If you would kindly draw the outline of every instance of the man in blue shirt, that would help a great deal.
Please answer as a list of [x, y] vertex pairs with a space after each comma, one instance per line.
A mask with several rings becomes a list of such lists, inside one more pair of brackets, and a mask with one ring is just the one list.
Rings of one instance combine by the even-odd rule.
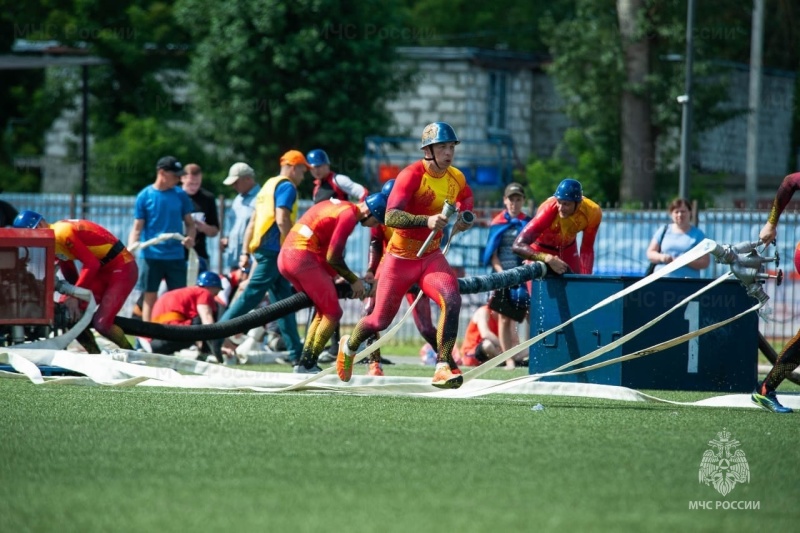
[[162, 280], [166, 281], [168, 290], [186, 287], [187, 269], [183, 248], [191, 249], [194, 245], [196, 227], [192, 217], [193, 205], [189, 197], [179, 186], [181, 177], [185, 172], [181, 163], [173, 156], [164, 156], [157, 163], [157, 174], [155, 182], [145, 188], [137, 195], [134, 216], [134, 224], [128, 239], [128, 249], [136, 249], [140, 241], [146, 241], [164, 234], [175, 233], [185, 235], [181, 242], [171, 239], [142, 249], [139, 282], [143, 292], [142, 317], [143, 321], [150, 321], [152, 307], [156, 301], [158, 288]]

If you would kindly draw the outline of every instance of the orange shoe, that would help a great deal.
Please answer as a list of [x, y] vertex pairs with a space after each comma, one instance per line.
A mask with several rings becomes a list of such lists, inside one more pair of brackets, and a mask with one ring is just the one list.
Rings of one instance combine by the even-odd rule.
[[451, 369], [448, 363], [444, 362], [436, 364], [435, 372], [432, 381], [432, 385], [438, 388], [449, 389], [458, 389], [463, 383], [463, 377], [459, 368]]
[[339, 344], [338, 352], [336, 360], [336, 366], [337, 374], [341, 381], [349, 382], [352, 376], [353, 368], [353, 363], [355, 354], [347, 355], [345, 351], [349, 335], [346, 335], [341, 337]]
[[366, 375], [373, 376], [378, 376], [382, 377], [384, 375], [380, 361], [370, 361], [369, 365], [369, 369]]

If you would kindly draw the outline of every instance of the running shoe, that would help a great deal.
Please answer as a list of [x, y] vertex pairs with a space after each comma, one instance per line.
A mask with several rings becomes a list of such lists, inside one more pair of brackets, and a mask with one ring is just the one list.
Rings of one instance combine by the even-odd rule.
[[349, 335], [345, 335], [340, 339], [338, 352], [336, 362], [336, 366], [337, 374], [341, 381], [349, 382], [352, 376], [353, 369], [353, 365], [355, 354], [349, 355], [345, 353], [347, 342], [349, 339]]
[[784, 406], [779, 402], [775, 391], [770, 391], [763, 395], [761, 393], [760, 389], [757, 389], [752, 393], [751, 398], [752, 402], [766, 410], [776, 413], [782, 414], [787, 413], [793, 413], [792, 409]]
[[435, 372], [432, 381], [432, 385], [438, 388], [449, 389], [457, 389], [463, 384], [463, 377], [459, 368], [451, 370], [450, 365], [445, 362], [436, 364]]
[[384, 376], [384, 375], [380, 361], [372, 361], [369, 363], [369, 367], [367, 375], [372, 376]]
[[315, 365], [309, 368], [302, 364], [298, 364], [293, 367], [293, 373], [302, 374], [317, 374], [323, 371], [319, 366], [315, 364]]

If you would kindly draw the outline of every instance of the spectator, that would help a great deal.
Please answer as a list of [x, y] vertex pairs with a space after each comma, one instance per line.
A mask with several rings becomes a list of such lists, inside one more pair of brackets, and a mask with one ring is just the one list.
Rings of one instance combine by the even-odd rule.
[[[661, 270], [665, 266], [681, 255], [687, 252], [706, 238], [704, 232], [691, 223], [692, 216], [691, 205], [688, 201], [682, 198], [676, 198], [670, 204], [668, 210], [672, 220], [672, 224], [667, 224], [657, 230], [647, 250], [647, 256], [650, 262], [656, 265], [654, 271]], [[709, 266], [711, 256], [707, 254], [699, 258], [669, 274], [665, 277], [680, 278], [701, 278], [701, 270]]]
[[231, 187], [238, 193], [233, 201], [231, 210], [233, 214], [234, 221], [226, 236], [220, 239], [220, 245], [224, 251], [224, 265], [226, 273], [239, 268], [239, 254], [243, 248], [245, 231], [253, 211], [253, 206], [256, 196], [261, 189], [260, 185], [255, 182], [255, 171], [247, 163], [237, 162], [231, 166], [227, 176], [222, 183]]
[[[133, 349], [123, 330], [113, 322], [137, 282], [138, 268], [134, 257], [117, 238], [102, 226], [86, 220], [62, 220], [49, 225], [41, 214], [31, 211], [23, 211], [15, 218], [13, 226], [17, 228], [29, 228], [52, 229], [55, 237], [55, 252], [59, 267], [67, 282], [91, 291], [97, 305], [91, 324], [99, 333], [124, 349]], [[77, 320], [88, 304], [66, 294], [60, 301], [66, 306], [71, 318]], [[101, 353], [91, 332], [87, 327], [76, 339], [90, 353]], [[82, 267], [79, 274], [75, 264], [76, 259]]]
[[[800, 364], [800, 330], [784, 347], [770, 371], [765, 378], [751, 395], [751, 400], [757, 405], [772, 412], [781, 414], [794, 412], [791, 408], [783, 406], [777, 398], [776, 390], [780, 385]], [[764, 244], [772, 243], [776, 239], [778, 222], [781, 215], [800, 186], [800, 171], [786, 176], [778, 188], [767, 221], [760, 232], [759, 237]], [[800, 273], [800, 243], [795, 247], [794, 263], [795, 271]]]
[[[459, 388], [463, 382], [463, 378], [452, 356], [457, 334], [461, 299], [455, 274], [440, 249], [441, 233], [449, 221], [442, 212], [446, 201], [465, 211], [473, 208], [473, 195], [462, 172], [451, 166], [459, 140], [451, 126], [443, 121], [427, 125], [422, 133], [420, 149], [424, 152], [423, 159], [410, 165], [400, 172], [388, 200], [385, 224], [395, 230], [387, 246], [377, 285], [375, 310], [359, 321], [351, 336], [342, 336], [337, 357], [337, 373], [342, 381], [350, 381], [355, 353], [361, 343], [389, 326], [397, 312], [404, 296], [414, 283], [418, 284], [423, 292], [440, 306], [441, 314], [437, 336], [437, 362], [432, 384], [440, 388]], [[453, 232], [466, 231], [472, 226], [460, 216]], [[423, 249], [423, 244], [430, 235], [434, 236], [429, 246]]]
[[185, 235], [180, 243], [173, 239], [145, 248], [141, 252], [142, 262], [140, 276], [140, 281], [143, 291], [142, 320], [150, 321], [152, 309], [161, 281], [165, 279], [168, 291], [186, 286], [187, 268], [184, 252], [180, 245], [188, 249], [194, 246], [196, 227], [192, 217], [193, 205], [187, 194], [177, 185], [185, 172], [181, 163], [171, 156], [165, 156], [158, 160], [156, 168], [157, 174], [154, 184], [147, 186], [137, 195], [134, 214], [134, 224], [129, 236], [128, 248], [138, 247], [140, 239], [148, 240], [158, 237], [163, 234], [176, 233]]
[[[522, 210], [525, 199], [524, 187], [518, 183], [511, 183], [505, 188], [503, 201], [505, 209], [491, 220], [490, 230], [487, 245], [482, 258], [484, 266], [490, 266], [495, 272], [499, 272], [520, 266], [524, 260], [512, 250], [513, 244], [521, 230], [531, 219]], [[516, 287], [495, 291], [490, 301], [493, 310], [499, 313], [498, 318], [498, 334], [502, 353], [519, 344], [518, 322], [513, 318], [502, 313], [502, 307], [497, 306], [501, 301], [510, 298], [510, 291]], [[513, 368], [517, 362], [522, 363], [522, 356], [518, 354], [506, 361], [506, 367]], [[527, 285], [521, 285], [523, 291], [527, 291]]]
[[[394, 228], [389, 228], [383, 224], [379, 224], [371, 229], [368, 258], [368, 266], [364, 280], [373, 284], [380, 274], [380, 268], [386, 247], [394, 232]], [[436, 353], [437, 349], [436, 329], [432, 322], [430, 299], [424, 293], [412, 312], [413, 318], [418, 330], [426, 342]], [[382, 358], [380, 348], [370, 353], [368, 375], [377, 376], [383, 376]], [[420, 291], [416, 284], [406, 293], [405, 297], [409, 305], [415, 301]], [[375, 297], [370, 297], [365, 300], [364, 315], [369, 315], [375, 307]], [[388, 180], [380, 191], [388, 198], [396, 180]], [[379, 339], [379, 334], [377, 333], [367, 341], [367, 345]], [[385, 216], [381, 216], [382, 221]]]
[[[348, 176], [332, 172], [330, 166], [330, 160], [326, 152], [320, 148], [309, 151], [306, 157], [311, 166], [310, 170], [314, 178], [313, 200], [315, 204], [328, 199], [349, 200], [355, 202], [364, 201], [368, 193], [363, 186], [351, 180]], [[332, 362], [335, 358], [335, 354], [340, 338], [340, 325], [338, 321], [331, 337], [331, 350], [323, 353], [319, 362]], [[314, 315], [312, 309], [309, 315]]]
[[[279, 175], [267, 180], [255, 199], [254, 212], [246, 228], [244, 241], [239, 260], [241, 270], [247, 270], [251, 264], [250, 253], [257, 263], [244, 289], [222, 316], [221, 321], [231, 320], [255, 308], [269, 290], [271, 301], [276, 302], [289, 297], [292, 293], [291, 285], [278, 270], [278, 255], [282, 244], [292, 227], [297, 215], [297, 187], [302, 181], [309, 165], [302, 153], [296, 150], [289, 150], [280, 159], [281, 170]], [[297, 328], [295, 313], [279, 318], [281, 334], [288, 350], [291, 363], [298, 364], [302, 348]]]
[[292, 284], [298, 292], [303, 292], [311, 298], [316, 311], [307, 332], [301, 357], [294, 369], [294, 373], [316, 373], [322, 370], [317, 366], [317, 360], [342, 316], [342, 310], [339, 304], [334, 279], [339, 276], [351, 284], [354, 298], [363, 299], [366, 295], [365, 286], [361, 279], [349, 269], [344, 259], [345, 247], [348, 238], [357, 224], [367, 227], [374, 227], [383, 220], [387, 198], [380, 192], [357, 204], [335, 199], [314, 205], [300, 218], [289, 233], [281, 249], [278, 259], [279, 270]]
[[348, 176], [331, 171], [329, 158], [326, 152], [320, 148], [309, 151], [306, 157], [310, 166], [310, 170], [314, 178], [313, 200], [315, 204], [321, 201], [333, 198], [341, 200], [350, 200], [356, 202], [364, 201], [368, 193], [365, 187], [351, 180]]
[[[166, 292], [156, 301], [152, 312], [153, 322], [161, 324], [178, 325], [206, 325], [215, 323], [218, 303], [215, 299], [222, 289], [221, 277], [212, 271], [205, 271], [199, 275], [195, 286], [176, 289]], [[157, 339], [151, 339], [150, 344], [153, 353], [169, 355], [196, 344], [199, 349], [198, 360], [207, 360], [207, 354], [212, 353], [220, 363], [223, 359], [217, 343], [212, 342], [208, 343], [201, 341], [176, 341]]]
[[[547, 199], [539, 208], [535, 216], [523, 229], [512, 246], [513, 251], [524, 259], [545, 262], [555, 273], [560, 274], [570, 271], [577, 274], [592, 274], [594, 264], [594, 244], [602, 216], [602, 211], [596, 203], [583, 196], [582, 187], [578, 180], [567, 178], [560, 183], [553, 196]], [[576, 241], [576, 235], [583, 230], [583, 236], [579, 253]]]
[[[19, 213], [17, 209], [11, 204], [5, 201], [0, 200], [0, 227], [7, 227], [12, 225], [15, 219]], [[0, 192], [2, 192], [1, 188]]]
[[490, 309], [488, 305], [483, 305], [476, 310], [469, 322], [461, 348], [462, 357], [461, 364], [465, 366], [477, 366], [498, 355], [502, 352], [501, 344], [498, 334], [499, 330], [498, 313]]
[[[195, 250], [199, 258], [204, 259], [208, 265], [210, 260], [206, 241], [207, 237], [215, 237], [219, 232], [220, 223], [215, 199], [213, 194], [202, 187], [203, 174], [200, 166], [193, 163], [185, 166], [186, 173], [181, 177], [182, 188], [191, 199], [193, 206], [192, 216], [195, 222], [196, 229]], [[188, 248], [185, 252], [188, 259]]]

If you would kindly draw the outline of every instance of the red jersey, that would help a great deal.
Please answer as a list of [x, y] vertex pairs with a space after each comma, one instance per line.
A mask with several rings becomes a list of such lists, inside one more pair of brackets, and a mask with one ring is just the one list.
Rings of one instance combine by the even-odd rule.
[[[88, 287], [88, 283], [95, 277], [104, 265], [116, 260], [125, 263], [135, 262], [135, 258], [122, 244], [117, 237], [103, 227], [87, 220], [61, 220], [49, 226], [55, 233], [55, 253], [59, 261], [59, 265], [67, 280], [79, 287]], [[74, 263], [75, 259], [82, 263], [82, 269], [79, 276]]]
[[[470, 320], [464, 338], [461, 349], [461, 354], [474, 354], [476, 348], [483, 340], [477, 324], [474, 320]], [[481, 307], [484, 308], [489, 315], [489, 328], [493, 333], [497, 334], [499, 330], [497, 314], [493, 312], [486, 305]]]
[[[433, 176], [425, 167], [424, 162], [420, 160], [404, 168], [396, 179], [394, 187], [388, 199], [386, 211], [388, 224], [391, 217], [390, 212], [394, 210], [402, 211], [414, 216], [428, 217], [441, 213], [445, 200], [456, 205], [459, 210], [473, 210], [473, 195], [462, 172], [454, 167], [448, 167], [442, 176]], [[429, 227], [420, 225], [401, 227], [394, 223], [395, 231], [388, 244], [386, 251], [400, 258], [417, 259], [417, 253], [430, 233]], [[442, 235], [439, 231], [424, 255], [429, 255], [439, 249]]]
[[557, 256], [564, 260], [563, 251], [575, 245], [577, 233], [584, 231], [580, 251], [580, 272], [574, 273], [592, 274], [594, 259], [594, 244], [602, 217], [601, 208], [593, 201], [585, 197], [578, 204], [574, 213], [566, 218], [561, 218], [558, 213], [558, 204], [555, 197], [549, 197], [538, 209], [536, 215], [525, 227], [517, 238], [517, 242], [528, 245], [535, 251], [544, 252]]
[[216, 312], [216, 302], [214, 296], [207, 289], [197, 286], [192, 286], [173, 290], [165, 293], [157, 300], [152, 309], [152, 321], [160, 324], [189, 325], [198, 315], [197, 305], [206, 305], [210, 307], [212, 312]]
[[321, 261], [328, 264], [335, 272], [352, 284], [359, 279], [347, 266], [344, 260], [346, 242], [359, 220], [360, 214], [358, 205], [345, 201], [333, 199], [316, 204], [306, 211], [289, 232], [283, 244], [281, 249], [294, 250], [303, 250], [315, 255]]

